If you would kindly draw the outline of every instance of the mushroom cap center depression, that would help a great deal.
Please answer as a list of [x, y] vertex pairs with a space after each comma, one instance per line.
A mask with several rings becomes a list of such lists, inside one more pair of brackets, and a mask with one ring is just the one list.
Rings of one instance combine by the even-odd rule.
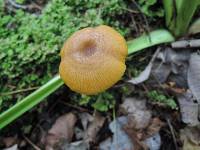
[[76, 52], [74, 53], [75, 57], [87, 57], [91, 56], [97, 51], [97, 47], [96, 43], [94, 39], [90, 39], [83, 41], [80, 43], [81, 44], [77, 46], [77, 50], [75, 50]]

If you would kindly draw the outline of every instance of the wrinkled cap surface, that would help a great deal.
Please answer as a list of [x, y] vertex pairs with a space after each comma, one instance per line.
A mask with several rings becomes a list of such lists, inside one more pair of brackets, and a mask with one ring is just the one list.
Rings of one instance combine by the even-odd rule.
[[67, 86], [72, 90], [79, 93], [90, 95], [96, 94], [101, 92], [107, 89], [117, 82], [123, 75], [126, 68], [125, 63], [125, 59], [128, 51], [125, 39], [116, 31], [112, 28], [108, 26], [103, 25], [93, 28], [89, 27], [78, 31], [73, 34], [65, 43], [61, 51], [61, 62], [59, 68], [59, 72], [61, 77]]

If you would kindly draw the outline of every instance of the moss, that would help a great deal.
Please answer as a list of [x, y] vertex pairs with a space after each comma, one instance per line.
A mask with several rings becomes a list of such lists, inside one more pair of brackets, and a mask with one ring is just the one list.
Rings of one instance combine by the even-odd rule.
[[169, 97], [165, 96], [162, 92], [154, 90], [153, 91], [149, 91], [149, 93], [147, 93], [148, 98], [154, 102], [158, 103], [159, 104], [163, 104], [163, 105], [168, 107], [172, 109], [178, 109], [176, 102], [173, 97]]

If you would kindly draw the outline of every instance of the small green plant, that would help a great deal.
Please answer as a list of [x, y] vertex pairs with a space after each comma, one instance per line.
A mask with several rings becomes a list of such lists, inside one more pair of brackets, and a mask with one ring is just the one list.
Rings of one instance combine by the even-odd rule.
[[81, 98], [77, 100], [79, 101], [78, 104], [81, 105], [90, 106], [94, 108], [94, 109], [99, 111], [104, 112], [108, 111], [110, 109], [114, 108], [115, 104], [115, 99], [113, 95], [111, 93], [107, 92], [104, 92], [96, 96], [93, 96], [81, 95]]
[[92, 107], [97, 110], [99, 111], [103, 111], [105, 112], [109, 110], [109, 109], [113, 109], [115, 107], [115, 103], [116, 101], [113, 95], [107, 92], [105, 92], [99, 95], [98, 96], [96, 102], [92, 104]]
[[90, 102], [92, 97], [90, 96], [85, 95], [81, 95], [81, 98], [77, 100], [79, 101], [78, 104], [81, 105], [86, 105]]
[[165, 12], [166, 25], [176, 37], [178, 37], [182, 36], [187, 33], [188, 29], [188, 28], [195, 13], [200, 3], [200, 1], [198, 0], [165, 0], [163, 1]]
[[[158, 2], [158, 0], [139, 0], [138, 2], [140, 6], [140, 10], [147, 16], [152, 17], [163, 17], [164, 15], [164, 9], [157, 6], [155, 6]], [[151, 8], [154, 6], [156, 9], [156, 10]]]
[[153, 90], [154, 91], [149, 91], [147, 94], [148, 98], [154, 102], [162, 104], [171, 108], [172, 109], [176, 109], [178, 108], [176, 103], [174, 99], [172, 97], [168, 97], [163, 94], [163, 93], [159, 91]]

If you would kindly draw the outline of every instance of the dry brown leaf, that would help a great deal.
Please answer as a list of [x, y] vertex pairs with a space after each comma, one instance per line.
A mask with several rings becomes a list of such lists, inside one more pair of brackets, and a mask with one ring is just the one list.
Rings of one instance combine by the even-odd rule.
[[151, 122], [147, 128], [145, 129], [141, 129], [139, 130], [134, 128], [134, 127], [131, 120], [128, 120], [128, 124], [123, 127], [124, 130], [131, 140], [134, 146], [134, 150], [148, 150], [146, 149], [150, 148], [150, 150], [158, 150], [160, 146], [161, 142], [159, 133], [160, 129], [164, 124], [159, 118], [153, 118], [151, 121]]
[[189, 61], [188, 76], [188, 83], [189, 87], [192, 92], [192, 93], [196, 99], [200, 102], [200, 91], [199, 93], [200, 89], [200, 55], [199, 55], [196, 53], [192, 53]]
[[85, 130], [84, 140], [86, 143], [95, 142], [96, 138], [96, 136], [99, 130], [100, 130], [104, 123], [105, 119], [106, 118], [97, 113], [95, 113], [93, 121], [90, 123], [86, 131]]
[[131, 126], [130, 128], [129, 125], [127, 125], [123, 127], [124, 130], [131, 140], [134, 146], [134, 150], [142, 150], [140, 149], [144, 150], [148, 150], [148, 147], [141, 141], [139, 135], [138, 137], [138, 132], [134, 130]]
[[18, 145], [16, 144], [8, 148], [2, 149], [5, 150], [18, 150]]
[[200, 146], [196, 145], [192, 143], [186, 139], [184, 142], [183, 149], [184, 150], [200, 150]]
[[86, 112], [82, 113], [81, 114], [80, 112], [79, 117], [81, 120], [82, 125], [84, 130], [86, 130], [88, 126], [88, 124], [94, 120], [94, 117], [88, 113]]
[[60, 142], [64, 141], [62, 140], [69, 142], [71, 141], [74, 133], [74, 126], [77, 120], [76, 116], [72, 113], [67, 113], [67, 114], [60, 116], [56, 121], [50, 130], [49, 130], [47, 135], [46, 136], [45, 141], [46, 149], [50, 149]]
[[5, 145], [5, 147], [8, 147], [13, 146], [13, 145], [18, 143], [17, 135], [13, 136], [15, 137], [6, 137], [2, 139], [2, 141]]
[[145, 134], [146, 134], [145, 137], [142, 138], [146, 138], [145, 139], [154, 135], [160, 131], [160, 130], [162, 126], [163, 128], [164, 124], [159, 118], [153, 118], [150, 124], [147, 128]]
[[149, 150], [160, 150], [161, 140], [159, 133], [157, 133], [151, 137], [144, 140], [142, 140], [143, 134], [144, 129], [139, 130], [134, 128], [131, 123], [126, 116], [122, 116], [118, 118], [117, 118], [109, 124], [109, 127], [111, 131], [113, 134], [112, 138], [109, 138], [103, 142], [99, 145], [100, 150], [126, 150], [147, 149], [148, 146]]
[[74, 142], [69, 145], [71, 146], [64, 149], [66, 150], [88, 150], [89, 148], [88, 144], [83, 141], [76, 141], [78, 142]]
[[[184, 88], [180, 88], [176, 87], [176, 84], [177, 83], [171, 82], [170, 82], [166, 84], [163, 84], [163, 88], [176, 94], [182, 94], [186, 92], [186, 89]], [[170, 85], [174, 83], [175, 85]]]
[[128, 114], [128, 117], [135, 129], [142, 129], [147, 127], [150, 121], [152, 114], [151, 116], [151, 111], [147, 110], [146, 105], [146, 100], [142, 99], [138, 99], [133, 97], [131, 98], [126, 98], [124, 102], [120, 106], [120, 107], [124, 113]]
[[183, 150], [200, 150], [200, 127], [187, 127], [183, 129], [182, 129], [180, 133], [181, 140], [183, 141]]
[[199, 120], [198, 119], [198, 103], [195, 103], [193, 99], [192, 94], [188, 92], [185, 93], [178, 96], [178, 100], [180, 108], [181, 116], [182, 121], [187, 124], [191, 126], [195, 126], [199, 124], [200, 124]]
[[188, 50], [176, 51], [170, 48], [166, 48], [165, 50], [161, 51], [158, 55], [157, 59], [154, 64], [154, 66], [152, 70], [152, 74], [154, 78], [155, 80], [156, 78], [156, 82], [163, 83], [168, 80], [169, 81], [175, 82], [178, 87], [183, 88], [187, 88], [187, 77], [188, 61], [190, 57], [190, 53], [192, 53]]

